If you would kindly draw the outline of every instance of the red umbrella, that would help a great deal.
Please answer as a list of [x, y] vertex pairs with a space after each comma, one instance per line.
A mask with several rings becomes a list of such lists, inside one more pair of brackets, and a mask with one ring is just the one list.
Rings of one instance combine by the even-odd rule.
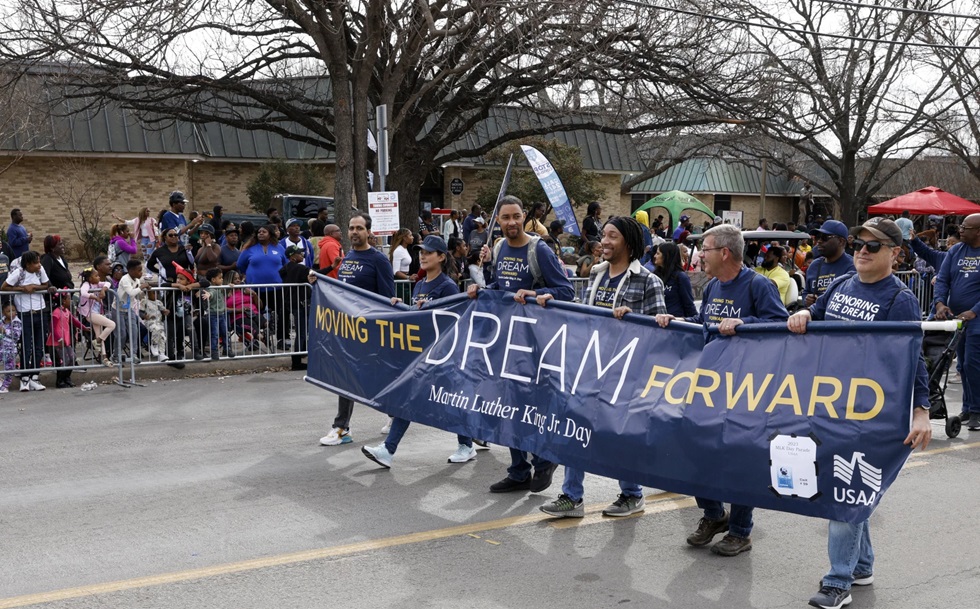
[[980, 213], [980, 206], [968, 200], [935, 187], [931, 186], [906, 194], [872, 206], [868, 206], [868, 214], [899, 214], [907, 210], [911, 215], [968, 215], [974, 213]]

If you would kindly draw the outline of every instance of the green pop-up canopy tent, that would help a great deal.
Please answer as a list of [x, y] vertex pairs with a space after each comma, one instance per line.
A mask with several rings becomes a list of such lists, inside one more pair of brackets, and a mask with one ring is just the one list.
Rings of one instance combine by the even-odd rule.
[[642, 204], [634, 213], [647, 210], [656, 207], [664, 208], [668, 212], [669, 220], [667, 226], [668, 230], [673, 229], [682, 213], [689, 210], [699, 211], [706, 214], [709, 218], [713, 219], [715, 215], [714, 211], [707, 207], [699, 200], [683, 191], [673, 190], [656, 196]]

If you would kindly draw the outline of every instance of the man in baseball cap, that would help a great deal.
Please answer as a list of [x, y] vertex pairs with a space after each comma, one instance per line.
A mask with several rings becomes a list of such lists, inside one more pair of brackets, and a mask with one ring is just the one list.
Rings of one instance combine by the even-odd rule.
[[810, 307], [835, 279], [855, 270], [852, 257], [846, 253], [845, 249], [847, 244], [848, 230], [845, 224], [836, 220], [827, 220], [810, 233], [813, 237], [816, 258], [807, 269], [803, 293], [804, 301], [804, 306]]
[[[889, 219], [881, 217], [869, 218], [862, 226], [853, 227], [850, 231], [850, 235], [857, 237], [862, 230], [866, 230], [879, 240], [883, 240], [883, 245], [890, 247], [901, 246], [903, 242], [902, 232], [898, 225], [893, 221]], [[831, 222], [837, 222], [829, 219], [824, 226]]]

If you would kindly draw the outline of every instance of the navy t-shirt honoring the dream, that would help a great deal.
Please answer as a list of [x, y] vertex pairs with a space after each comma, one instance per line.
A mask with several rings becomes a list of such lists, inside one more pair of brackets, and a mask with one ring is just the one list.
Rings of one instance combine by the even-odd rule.
[[[880, 281], [872, 283], [862, 283], [854, 271], [835, 280], [827, 290], [809, 309], [812, 320], [872, 322], [870, 321], [921, 321], [922, 316], [920, 306], [916, 297], [896, 276], [890, 275]], [[929, 405], [928, 378], [924, 361], [920, 353], [919, 361], [916, 371], [914, 390], [915, 405]]]
[[391, 264], [385, 255], [372, 247], [365, 250], [351, 250], [346, 255], [338, 269], [337, 278], [344, 282], [385, 297], [393, 297], [395, 293], [394, 276]]
[[440, 275], [433, 280], [427, 279], [418, 281], [415, 285], [412, 296], [412, 304], [419, 307], [430, 301], [460, 293], [459, 289], [455, 282], [448, 276], [444, 273], [440, 273]]

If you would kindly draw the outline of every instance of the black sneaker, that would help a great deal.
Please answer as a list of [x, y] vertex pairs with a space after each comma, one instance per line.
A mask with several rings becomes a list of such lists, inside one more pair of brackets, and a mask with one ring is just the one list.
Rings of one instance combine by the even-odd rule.
[[852, 585], [861, 586], [867, 586], [872, 584], [874, 580], [873, 573], [870, 572], [866, 574], [860, 574], [854, 573]]
[[810, 598], [809, 605], [823, 609], [839, 609], [843, 606], [850, 604], [852, 602], [852, 598], [848, 590], [826, 586], [822, 586], [817, 594]]
[[738, 537], [728, 533], [723, 539], [711, 547], [712, 553], [722, 556], [731, 557], [752, 549], [751, 539], [747, 537]]
[[699, 522], [697, 530], [687, 538], [687, 543], [693, 546], [704, 546], [711, 542], [715, 536], [728, 530], [728, 512], [725, 512], [723, 516], [720, 520], [710, 520], [706, 518], [701, 518]]
[[553, 475], [558, 466], [559, 465], [553, 463], [541, 470], [535, 470], [530, 482], [530, 492], [541, 492], [549, 488], [552, 483]]
[[539, 507], [540, 511], [554, 517], [561, 518], [569, 517], [574, 518], [584, 518], [584, 504], [583, 500], [575, 501], [565, 494], [561, 494], [556, 501], [550, 503]]
[[524, 491], [530, 489], [531, 477], [523, 481], [518, 481], [507, 477], [502, 480], [493, 484], [489, 488], [490, 492], [495, 493], [502, 493], [518, 491]]
[[967, 424], [967, 429], [971, 431], [976, 431], [980, 430], [980, 413], [971, 412], [969, 417], [969, 421]]

